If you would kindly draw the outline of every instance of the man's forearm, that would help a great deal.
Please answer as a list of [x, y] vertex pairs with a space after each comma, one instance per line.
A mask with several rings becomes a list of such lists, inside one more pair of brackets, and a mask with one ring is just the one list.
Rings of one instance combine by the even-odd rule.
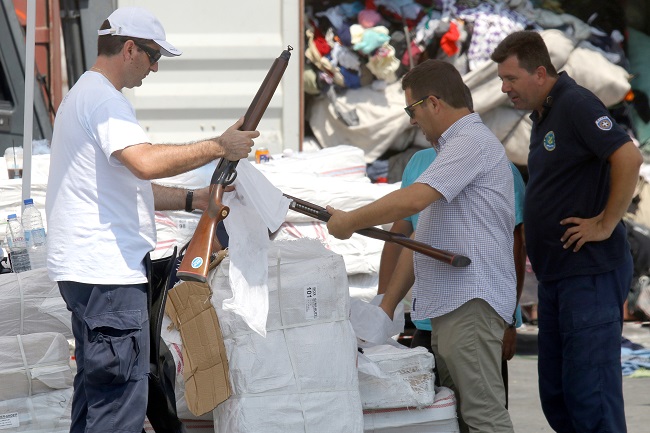
[[[170, 210], [186, 210], [188, 194], [189, 189], [174, 187], [169, 187], [157, 184], [152, 182], [152, 188], [154, 196], [154, 202], [155, 210], [159, 211]], [[207, 209], [210, 198], [210, 186], [194, 190], [191, 196], [190, 208], [203, 211]]]
[[[378, 294], [384, 294], [393, 274], [398, 262], [400, 254], [403, 248], [401, 245], [390, 242], [385, 242], [381, 255], [379, 273]], [[413, 230], [412, 225], [408, 220], [399, 220], [394, 223], [390, 231], [408, 236], [412, 234]]]
[[355, 231], [360, 229], [393, 222], [418, 213], [432, 203], [443, 196], [431, 186], [419, 183], [415, 183], [406, 188], [395, 191], [365, 206], [349, 212], [338, 211], [327, 208], [333, 213], [328, 223], [328, 231], [334, 236], [340, 239], [347, 239]]
[[378, 289], [377, 294], [384, 294], [394, 272], [401, 252], [402, 252], [403, 246], [394, 243], [386, 242], [382, 251], [380, 262]]
[[[158, 144], [154, 145], [157, 149], [153, 156], [153, 163], [159, 167], [164, 173], [168, 173], [172, 171], [177, 172], [173, 175], [184, 173], [203, 166], [219, 158], [223, 157], [225, 153], [222, 148], [218, 143], [218, 137], [203, 140], [188, 144], [175, 145], [173, 144]], [[171, 175], [161, 173], [165, 178]]]
[[610, 165], [610, 191], [608, 200], [603, 213], [603, 219], [602, 223], [605, 228], [612, 231], [625, 214], [630, 204], [635, 191], [639, 176], [639, 170], [643, 160], [642, 156], [636, 147], [632, 142], [628, 142], [612, 154], [609, 159]]
[[173, 176], [201, 167], [222, 156], [224, 152], [214, 139], [200, 141], [195, 143], [178, 145], [170, 144], [139, 144], [122, 150], [120, 156], [116, 155], [137, 177], [144, 179], [156, 179]]
[[517, 300], [517, 304], [519, 303], [523, 290], [523, 286], [525, 277], [526, 261], [526, 250], [524, 232], [524, 224], [520, 224], [515, 227], [514, 236], [514, 242], [513, 249], [515, 264], [516, 284]]
[[349, 218], [348, 220], [351, 227], [355, 231], [363, 228], [370, 227], [393, 222], [402, 219], [419, 211], [409, 207], [410, 203], [408, 203], [402, 195], [402, 190], [398, 190], [387, 195], [376, 201], [348, 213]]
[[400, 255], [397, 266], [388, 285], [380, 306], [392, 320], [395, 309], [401, 300], [405, 297], [415, 280], [413, 262], [413, 253], [411, 250], [404, 248]]
[[154, 200], [155, 210], [159, 211], [168, 210], [180, 210], [185, 208], [185, 201], [187, 194], [187, 190], [182, 188], [168, 187], [152, 183], [152, 188], [154, 196]]
[[187, 193], [188, 190], [183, 188], [168, 187], [152, 183], [152, 188], [154, 196], [154, 200], [155, 210], [159, 211], [168, 210], [181, 210], [185, 208]]

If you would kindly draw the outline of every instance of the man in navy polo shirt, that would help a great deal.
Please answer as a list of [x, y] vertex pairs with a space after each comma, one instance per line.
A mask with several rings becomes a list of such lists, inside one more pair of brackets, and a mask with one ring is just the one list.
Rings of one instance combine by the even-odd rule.
[[551, 427], [558, 432], [626, 432], [622, 389], [620, 346], [622, 327], [622, 308], [631, 283], [632, 259], [622, 218], [631, 201], [643, 158], [628, 135], [611, 118], [607, 109], [595, 95], [577, 84], [565, 72], [558, 74], [551, 62], [547, 48], [541, 36], [532, 30], [512, 33], [502, 41], [492, 55], [502, 82], [502, 88], [517, 109], [533, 110], [531, 117], [533, 123], [528, 161], [529, 179], [525, 198], [524, 219], [527, 250], [539, 284], [539, 356], [538, 360], [539, 390], [543, 411]]

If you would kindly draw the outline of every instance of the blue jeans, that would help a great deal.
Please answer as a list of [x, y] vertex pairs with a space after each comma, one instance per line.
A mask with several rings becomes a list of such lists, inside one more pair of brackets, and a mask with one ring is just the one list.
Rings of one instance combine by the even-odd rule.
[[630, 287], [632, 275], [632, 261], [630, 256], [628, 263], [612, 271], [595, 275], [577, 276], [548, 282], [540, 282], [538, 290], [539, 356], [538, 360], [539, 388], [542, 409], [549, 424], [556, 432], [567, 433], [609, 432], [624, 433], [626, 429], [622, 384], [621, 353], [622, 317], [623, 305]]
[[142, 433], [147, 406], [150, 340], [147, 295], [147, 284], [123, 285], [96, 285], [65, 281], [58, 283], [60, 292], [72, 314], [72, 328], [76, 346], [75, 351], [77, 370], [74, 380], [74, 390], [71, 415], [71, 433]]

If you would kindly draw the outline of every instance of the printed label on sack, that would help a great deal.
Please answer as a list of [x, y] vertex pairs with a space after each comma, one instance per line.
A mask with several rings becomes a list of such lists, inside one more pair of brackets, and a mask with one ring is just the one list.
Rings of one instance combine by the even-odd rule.
[[0, 429], [16, 428], [20, 425], [19, 421], [18, 412], [13, 413], [0, 414]]
[[305, 289], [305, 320], [313, 320], [318, 319], [318, 311], [317, 290], [317, 286], [307, 286]]
[[185, 218], [177, 218], [177, 226], [183, 236], [192, 236], [196, 228], [198, 223], [198, 219], [194, 218], [193, 219]]

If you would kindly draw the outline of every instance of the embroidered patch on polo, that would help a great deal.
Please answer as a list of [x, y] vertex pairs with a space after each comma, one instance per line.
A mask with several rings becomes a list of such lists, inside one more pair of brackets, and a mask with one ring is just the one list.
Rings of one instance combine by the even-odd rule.
[[544, 139], [544, 146], [547, 151], [552, 151], [556, 148], [556, 143], [555, 136], [553, 131], [549, 131], [545, 136]]
[[596, 124], [599, 129], [607, 131], [607, 130], [611, 130], [613, 124], [609, 117], [607, 116], [603, 116], [596, 120]]

